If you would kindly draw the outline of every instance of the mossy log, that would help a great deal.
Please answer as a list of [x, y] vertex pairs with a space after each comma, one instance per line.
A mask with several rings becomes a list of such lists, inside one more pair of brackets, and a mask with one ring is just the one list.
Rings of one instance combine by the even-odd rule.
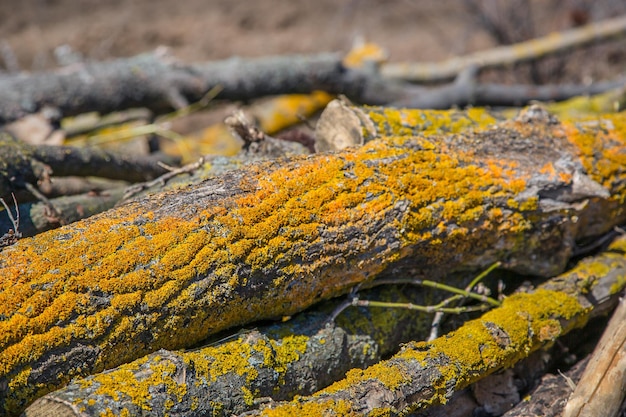
[[[328, 318], [338, 303], [331, 301], [321, 305], [314, 310], [299, 314], [289, 321], [238, 333], [223, 342], [189, 351], [170, 351], [162, 350], [109, 371], [84, 378], [76, 378], [67, 386], [36, 401], [24, 412], [27, 417], [50, 415], [50, 409], [55, 408], [55, 417], [98, 416], [105, 412], [111, 416], [135, 415], [160, 416], [167, 412], [181, 417], [230, 416], [254, 409], [267, 400], [290, 400], [295, 395], [309, 395], [342, 378], [349, 369], [366, 367], [397, 351], [399, 343], [424, 337], [429, 329], [430, 317], [407, 309], [348, 309], [333, 322]], [[406, 290], [391, 286], [368, 290], [361, 296], [398, 302], [411, 302]]]
[[74, 376], [93, 374], [126, 363], [161, 349], [186, 348], [221, 330], [257, 320], [293, 314], [321, 300], [340, 295], [382, 273], [409, 272], [436, 280], [455, 270], [483, 268], [497, 261], [517, 272], [549, 276], [562, 271], [578, 239], [603, 233], [625, 219], [626, 118], [622, 113], [574, 123], [560, 123], [538, 107], [531, 107], [515, 119], [486, 128], [450, 135], [385, 137], [341, 152], [255, 164], [181, 191], [157, 194], [76, 223], [23, 240], [0, 252], [0, 406], [10, 415], [21, 411], [30, 401], [66, 384]]
[[276, 404], [245, 416], [308, 416], [405, 415], [411, 412], [447, 402], [455, 392], [500, 369], [509, 367], [538, 349], [550, 345], [560, 336], [575, 328], [583, 326], [590, 318], [603, 313], [615, 305], [619, 294], [626, 285], [626, 237], [621, 237], [609, 247], [607, 252], [582, 262], [573, 270], [548, 281], [533, 292], [514, 294], [505, 299], [500, 307], [486, 313], [478, 319], [467, 322], [457, 330], [430, 342], [412, 342], [405, 345], [399, 353], [364, 370], [356, 369], [349, 372], [345, 379], [310, 397], [300, 397], [289, 403]]

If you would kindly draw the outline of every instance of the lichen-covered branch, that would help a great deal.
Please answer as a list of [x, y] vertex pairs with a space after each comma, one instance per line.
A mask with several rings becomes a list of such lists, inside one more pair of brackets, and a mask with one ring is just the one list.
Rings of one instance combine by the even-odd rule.
[[505, 299], [502, 306], [484, 314], [481, 318], [467, 322], [458, 329], [431, 342], [413, 342], [404, 346], [401, 351], [388, 360], [380, 362], [364, 370], [356, 369], [349, 372], [345, 379], [310, 397], [300, 397], [288, 403], [272, 406], [248, 415], [278, 416], [309, 415], [351, 416], [358, 415], [405, 415], [412, 411], [447, 402], [455, 392], [500, 369], [509, 367], [538, 349], [553, 343], [556, 338], [586, 323], [588, 319], [603, 313], [615, 305], [618, 295], [626, 285], [626, 237], [620, 237], [605, 253], [587, 260], [571, 271], [550, 280], [532, 293], [517, 293]]
[[0, 252], [0, 404], [8, 414], [17, 413], [34, 399], [67, 383], [72, 376], [94, 374], [162, 349], [186, 348], [221, 330], [257, 320], [293, 314], [321, 300], [340, 295], [380, 274], [406, 271], [438, 280], [452, 271], [486, 267], [499, 259], [505, 267], [519, 272], [550, 276], [562, 270], [570, 256], [576, 239], [605, 232], [624, 218], [626, 140], [624, 115], [618, 114], [562, 125], [539, 108], [531, 107], [516, 119], [486, 128], [454, 135], [386, 137], [337, 153], [255, 164], [180, 191], [157, 194], [79, 222], [23, 240]]
[[[395, 352], [399, 343], [423, 337], [427, 332], [429, 321], [427, 316], [418, 316], [414, 311], [391, 309], [349, 309], [334, 322], [329, 322], [330, 312], [337, 304], [330, 302], [314, 310], [300, 314], [290, 321], [240, 333], [218, 345], [212, 345], [190, 351], [160, 351], [110, 371], [74, 381], [66, 387], [39, 399], [26, 410], [26, 417], [46, 415], [53, 403], [58, 409], [55, 417], [97, 416], [106, 411], [110, 416], [130, 415], [159, 416], [167, 412], [183, 417], [210, 416], [228, 416], [257, 408], [261, 402], [270, 400], [290, 400], [295, 395], [308, 395], [342, 378], [349, 369], [366, 367]], [[402, 290], [392, 287], [382, 288], [366, 291], [369, 296], [397, 301], [406, 301], [410, 299]]]
[[[73, 381], [70, 385], [38, 400], [26, 410], [25, 417], [47, 416], [54, 407], [56, 417], [97, 416], [106, 411], [110, 415], [163, 415], [171, 412], [179, 416], [230, 415], [254, 409], [271, 401], [290, 399], [294, 394], [306, 395], [338, 379], [351, 368], [364, 367], [393, 352], [398, 340], [407, 341], [408, 336], [418, 340], [427, 333], [428, 319], [417, 320], [409, 310], [376, 309], [376, 311], [348, 310], [339, 320], [341, 327], [325, 325], [328, 316], [323, 310], [313, 313], [305, 313], [286, 323], [237, 334], [232, 339], [218, 346], [210, 346], [187, 352], [161, 351], [104, 373]], [[610, 308], [626, 282], [626, 238], [621, 237], [606, 253], [585, 260], [575, 269], [544, 285], [552, 290], [570, 293], [586, 293], [581, 301], [587, 305], [585, 298], [593, 300], [593, 310], [589, 311], [589, 317], [596, 317]], [[407, 298], [391, 287], [381, 290], [379, 286], [373, 297], [398, 300]], [[433, 415], [447, 415], [446, 408], [441, 408]], [[454, 401], [446, 406], [456, 407]]]

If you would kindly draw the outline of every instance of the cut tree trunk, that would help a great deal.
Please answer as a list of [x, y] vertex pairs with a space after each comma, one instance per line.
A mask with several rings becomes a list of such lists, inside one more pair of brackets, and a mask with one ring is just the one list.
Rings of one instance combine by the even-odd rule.
[[180, 191], [158, 194], [59, 229], [20, 241], [0, 252], [0, 405], [7, 414], [16, 414], [36, 398], [66, 384], [71, 377], [96, 373], [126, 363], [162, 348], [175, 349], [189, 347], [220, 330], [258, 320], [289, 315], [369, 281], [379, 274], [407, 272], [437, 280], [456, 270], [483, 268], [499, 260], [504, 267], [521, 273], [549, 276], [563, 271], [578, 239], [603, 233], [626, 218], [622, 203], [626, 195], [626, 126], [623, 113], [563, 125], [535, 105], [513, 120], [456, 135], [386, 137], [334, 154], [324, 154], [256, 164]]

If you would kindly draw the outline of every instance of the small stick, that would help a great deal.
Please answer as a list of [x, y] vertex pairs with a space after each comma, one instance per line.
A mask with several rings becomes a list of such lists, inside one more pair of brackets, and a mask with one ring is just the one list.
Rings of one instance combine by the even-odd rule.
[[9, 207], [3, 198], [0, 198], [0, 202], [4, 207], [11, 222], [13, 226], [13, 229], [9, 229], [0, 239], [0, 248], [11, 245], [15, 244], [22, 235], [19, 229], [20, 216], [19, 207], [14, 193], [12, 193], [12, 197], [14, 201], [16, 216], [14, 217]]

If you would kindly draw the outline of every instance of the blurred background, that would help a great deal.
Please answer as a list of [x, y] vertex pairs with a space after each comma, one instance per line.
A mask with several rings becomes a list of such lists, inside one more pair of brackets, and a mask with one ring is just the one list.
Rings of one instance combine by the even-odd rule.
[[[390, 61], [435, 61], [502, 44], [509, 44], [626, 13], [626, 0], [290, 0], [233, 1], [229, 0], [0, 0], [0, 69], [10, 71], [43, 69], [87, 59], [96, 60], [135, 55], [162, 46], [168, 46], [175, 56], [187, 62], [192, 62], [224, 58], [236, 55], [249, 57], [274, 54], [346, 51], [359, 39], [377, 43], [388, 52]], [[559, 81], [579, 82], [583, 80], [608, 78], [623, 70], [626, 59], [626, 50], [620, 41], [581, 53], [579, 58], [566, 61], [554, 59], [532, 74], [522, 70], [502, 76], [498, 81], [545, 83]]]

